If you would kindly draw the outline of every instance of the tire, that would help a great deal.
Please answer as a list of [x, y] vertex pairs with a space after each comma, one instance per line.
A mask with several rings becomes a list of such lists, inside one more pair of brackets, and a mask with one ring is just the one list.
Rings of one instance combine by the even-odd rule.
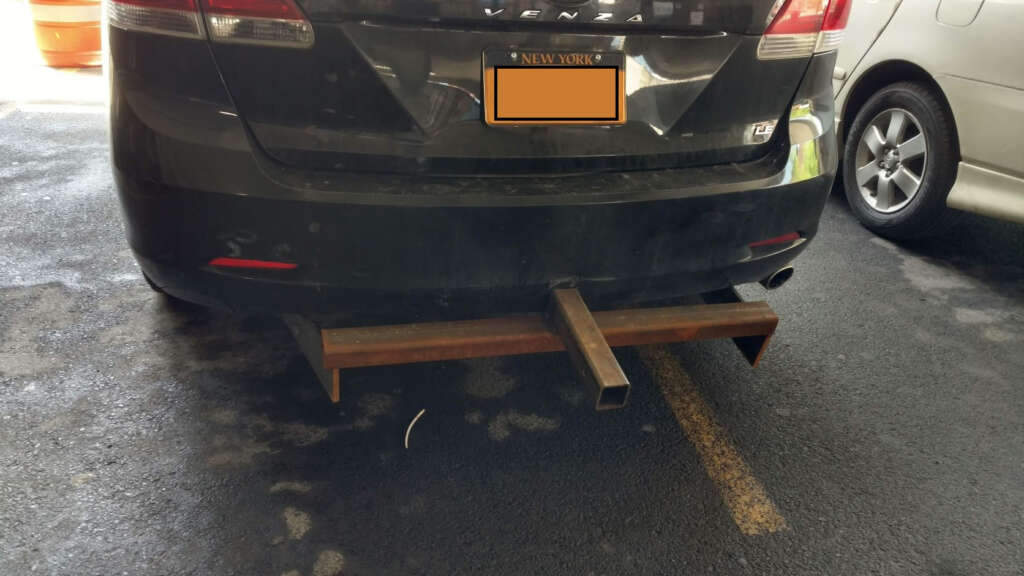
[[[884, 87], [871, 97], [858, 112], [847, 134], [842, 163], [843, 188], [852, 212], [865, 227], [879, 235], [894, 239], [909, 239], [942, 233], [955, 223], [958, 214], [946, 206], [946, 198], [955, 179], [958, 160], [957, 142], [953, 119], [945, 103], [932, 87], [916, 82], [901, 82]], [[913, 140], [918, 135], [924, 140]]]

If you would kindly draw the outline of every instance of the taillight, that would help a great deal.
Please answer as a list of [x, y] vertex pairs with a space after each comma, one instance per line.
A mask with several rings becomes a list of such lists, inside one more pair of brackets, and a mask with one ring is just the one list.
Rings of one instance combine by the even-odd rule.
[[108, 20], [111, 25], [122, 29], [189, 38], [203, 38], [203, 32], [198, 10], [193, 0], [108, 0]]
[[822, 30], [819, 37], [815, 52], [824, 52], [837, 49], [840, 45], [843, 39], [844, 31], [848, 21], [852, 4], [852, 0], [831, 0], [824, 16]]
[[312, 26], [292, 0], [202, 0], [202, 6], [211, 40], [216, 42], [260, 44], [276, 46], [309, 47], [314, 43], [314, 34]]
[[[293, 0], [201, 0], [201, 11], [195, 0], [108, 0], [109, 21], [111, 25], [122, 29], [189, 38], [205, 38], [208, 30], [210, 40], [215, 42], [256, 44], [261, 45], [306, 48], [314, 43], [313, 27]], [[205, 17], [206, 29], [202, 25], [200, 13]]]
[[758, 58], [763, 59], [781, 59], [807, 57], [816, 52], [825, 52], [836, 49], [842, 41], [843, 31], [849, 16], [851, 0], [776, 0], [769, 15], [769, 23], [758, 47]]

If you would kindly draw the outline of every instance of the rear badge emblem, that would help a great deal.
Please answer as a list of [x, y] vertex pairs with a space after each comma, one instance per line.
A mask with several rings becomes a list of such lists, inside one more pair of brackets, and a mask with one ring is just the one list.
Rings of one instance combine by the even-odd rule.
[[[599, 22], [612, 22], [619, 21], [627, 23], [643, 23], [644, 19], [642, 14], [638, 13], [622, 19], [616, 19], [614, 13], [608, 12], [597, 12], [593, 17], [585, 18], [580, 18], [580, 11], [576, 10], [562, 10], [556, 14], [554, 20], [564, 22], [576, 22], [580, 21]], [[539, 20], [544, 13], [542, 9], [525, 9], [518, 13], [517, 19], [524, 20]], [[508, 16], [505, 8], [483, 8], [484, 15], [490, 18], [496, 18], [500, 16]]]

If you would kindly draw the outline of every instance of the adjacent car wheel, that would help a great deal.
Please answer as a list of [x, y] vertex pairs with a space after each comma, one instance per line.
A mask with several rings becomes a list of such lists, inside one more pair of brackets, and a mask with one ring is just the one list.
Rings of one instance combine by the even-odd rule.
[[954, 124], [945, 104], [932, 88], [920, 83], [905, 82], [886, 86], [869, 99], [858, 112], [847, 134], [843, 162], [843, 181], [845, 193], [853, 212], [863, 225], [877, 234], [896, 239], [918, 237], [940, 233], [954, 222], [956, 213], [946, 207], [946, 198], [955, 178], [958, 159]]

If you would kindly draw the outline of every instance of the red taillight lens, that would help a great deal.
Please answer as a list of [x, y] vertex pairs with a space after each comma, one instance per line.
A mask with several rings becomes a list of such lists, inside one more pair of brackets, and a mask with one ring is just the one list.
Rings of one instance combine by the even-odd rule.
[[293, 0], [201, 0], [211, 41], [227, 43], [243, 43], [302, 48], [312, 46], [314, 39], [313, 27]]
[[110, 25], [122, 29], [189, 38], [203, 38], [203, 32], [197, 8], [193, 0], [107, 0], [108, 20]]
[[827, 9], [823, 22], [822, 31], [840, 30], [845, 29], [849, 18], [852, 0], [831, 0]]
[[758, 49], [758, 58], [763, 59], [807, 58], [815, 52], [825, 52], [836, 49], [842, 41], [843, 32], [850, 13], [850, 0], [777, 0], [770, 14], [770, 20]]
[[196, 12], [196, 6], [193, 0], [111, 0], [118, 4], [129, 5], [150, 8], [181, 11], [192, 12]]
[[204, 11], [211, 14], [234, 15], [252, 17], [279, 18], [297, 20], [304, 20], [304, 16], [292, 2], [279, 0], [204, 0], [203, 5]]
[[765, 35], [817, 33], [820, 31], [822, 22], [824, 5], [828, 1], [818, 0], [785, 0], [780, 9], [765, 31]]

